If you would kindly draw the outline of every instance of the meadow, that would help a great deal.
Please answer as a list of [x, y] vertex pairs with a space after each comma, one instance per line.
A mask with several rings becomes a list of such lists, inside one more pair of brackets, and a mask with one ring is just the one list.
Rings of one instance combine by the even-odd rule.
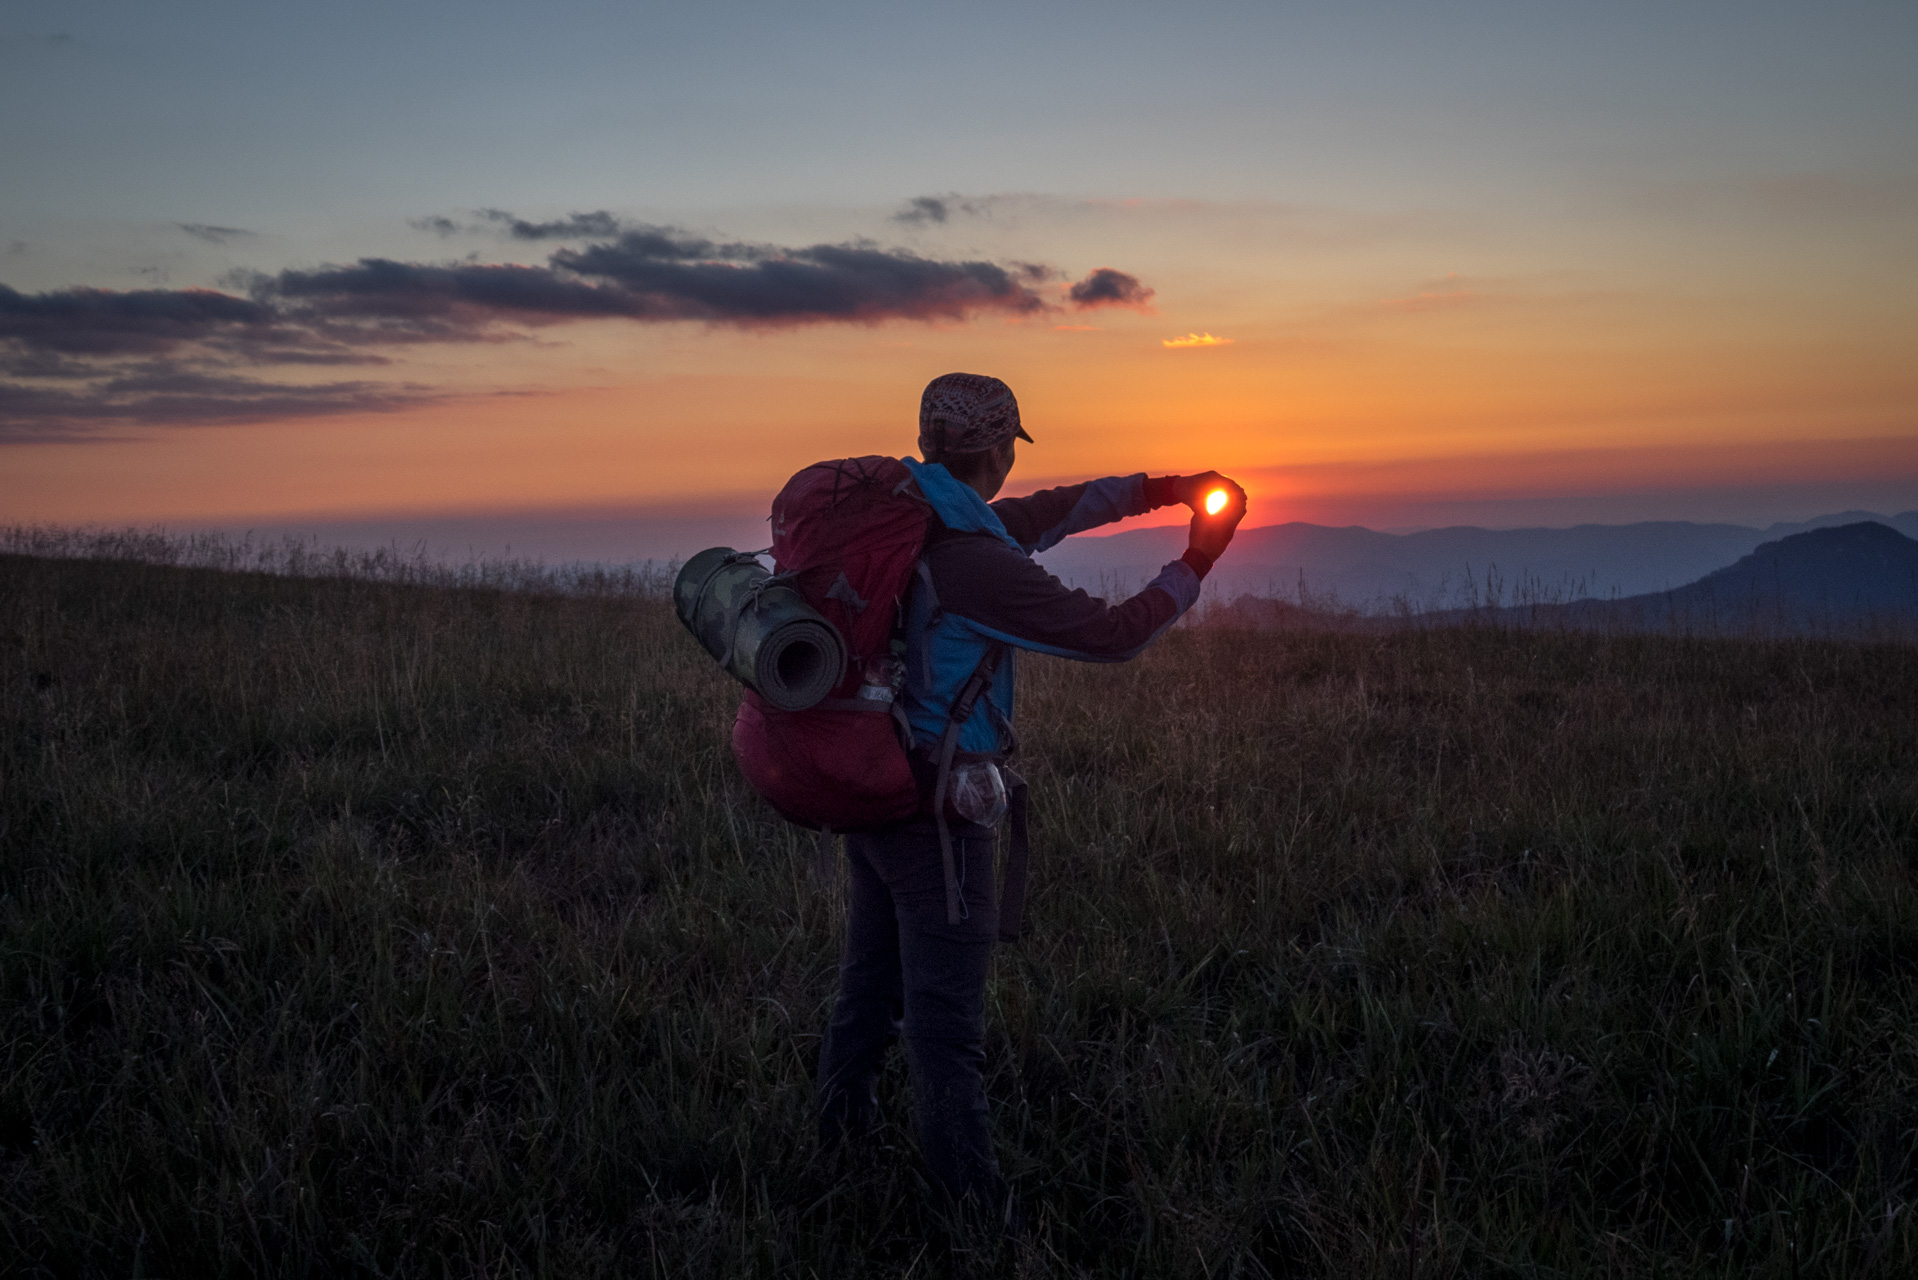
[[1024, 1238], [999, 1245], [949, 1235], [915, 1166], [901, 1064], [888, 1081], [882, 1150], [861, 1160], [823, 1161], [812, 1146], [811, 1076], [834, 979], [841, 883], [811, 835], [783, 825], [743, 787], [725, 745], [737, 694], [646, 581], [437, 581], [308, 564], [311, 576], [15, 554], [0, 556], [0, 1264], [8, 1275], [731, 1276], [1894, 1276], [1918, 1274], [1913, 1162], [1918, 1114], [1918, 646], [1813, 640], [1630, 636], [1466, 626], [1373, 632], [1187, 626], [1119, 668], [1023, 659], [1019, 711], [1036, 811], [1028, 938], [999, 952], [989, 990], [990, 1090], [1001, 1159], [1031, 1214]]

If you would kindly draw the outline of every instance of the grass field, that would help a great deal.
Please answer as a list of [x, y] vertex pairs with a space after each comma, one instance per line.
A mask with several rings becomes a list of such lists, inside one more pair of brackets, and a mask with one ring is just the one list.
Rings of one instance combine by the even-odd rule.
[[[999, 953], [989, 994], [991, 1094], [1002, 1161], [1033, 1213], [1027, 1239], [996, 1254], [944, 1245], [903, 1127], [889, 1131], [896, 1158], [834, 1168], [812, 1154], [810, 1077], [834, 974], [839, 887], [816, 869], [812, 837], [778, 823], [742, 786], [724, 744], [736, 692], [654, 598], [278, 576], [7, 555], [0, 572], [0, 1272], [31, 1275], [847, 1275], [1844, 1276], [1918, 1275], [1913, 1156], [1918, 1118], [1918, 647], [1453, 630], [1358, 635], [1186, 628], [1123, 668], [1024, 661], [1020, 713], [1037, 810], [1029, 939]], [[904, 1122], [902, 1069], [886, 1104]]]

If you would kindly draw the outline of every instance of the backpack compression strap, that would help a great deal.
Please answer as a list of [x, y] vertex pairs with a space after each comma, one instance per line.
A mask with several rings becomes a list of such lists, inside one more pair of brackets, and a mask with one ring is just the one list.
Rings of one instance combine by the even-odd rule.
[[981, 694], [987, 689], [1004, 651], [1004, 644], [995, 642], [987, 649], [952, 705], [939, 748], [933, 806], [940, 843], [946, 891], [948, 925], [956, 926], [967, 917], [967, 910], [961, 900], [950, 831], [945, 808], [952, 766], [962, 725], [970, 716]]

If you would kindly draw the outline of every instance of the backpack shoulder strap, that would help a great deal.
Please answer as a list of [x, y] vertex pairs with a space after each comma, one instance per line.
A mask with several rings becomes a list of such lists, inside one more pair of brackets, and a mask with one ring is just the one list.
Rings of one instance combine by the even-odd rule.
[[946, 892], [948, 924], [955, 926], [968, 917], [968, 911], [960, 895], [950, 829], [944, 810], [955, 753], [962, 726], [969, 718], [980, 697], [988, 687], [1005, 650], [1003, 642], [995, 642], [989, 646], [955, 698], [939, 745], [933, 807], [940, 842]]

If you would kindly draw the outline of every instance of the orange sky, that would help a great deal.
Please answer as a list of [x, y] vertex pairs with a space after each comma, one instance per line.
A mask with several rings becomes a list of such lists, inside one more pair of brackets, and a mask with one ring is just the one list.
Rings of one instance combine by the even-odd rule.
[[[1909, 324], [1878, 332], [1818, 297], [1755, 312], [1743, 299], [1457, 276], [1365, 284], [1375, 265], [1346, 263], [1352, 277], [1269, 284], [1222, 298], [1203, 271], [1184, 281], [1169, 262], [1153, 311], [743, 332], [690, 323], [645, 327], [606, 322], [534, 331], [535, 341], [411, 352], [399, 377], [482, 390], [407, 410], [246, 425], [116, 429], [94, 438], [14, 444], [5, 451], [0, 500], [19, 522], [197, 524], [625, 505], [668, 511], [753, 507], [805, 462], [839, 454], [912, 451], [917, 391], [928, 377], [956, 368], [997, 374], [1013, 384], [1037, 444], [1025, 447], [1014, 486], [1130, 471], [1228, 470], [1248, 483], [1255, 524], [1291, 519], [1392, 524], [1391, 512], [1419, 501], [1856, 482], [1875, 496], [1918, 477], [1918, 368]], [[1200, 329], [1233, 339], [1229, 345], [1170, 350], [1164, 340]]]

